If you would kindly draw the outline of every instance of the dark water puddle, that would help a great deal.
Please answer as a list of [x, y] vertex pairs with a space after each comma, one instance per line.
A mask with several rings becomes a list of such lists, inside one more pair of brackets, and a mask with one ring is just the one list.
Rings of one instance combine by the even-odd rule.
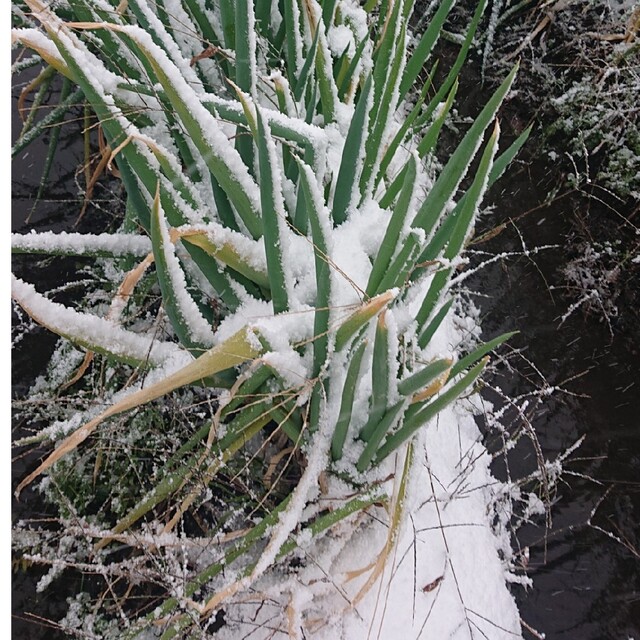
[[[565, 472], [551, 501], [551, 526], [547, 531], [544, 520], [520, 527], [514, 544], [527, 552], [526, 574], [533, 579], [533, 589], [513, 587], [524, 622], [551, 640], [640, 640], [640, 413], [637, 408], [640, 387], [640, 264], [624, 269], [617, 284], [619, 315], [608, 322], [579, 308], [562, 323], [562, 318], [581, 295], [569, 287], [562, 272], [577, 255], [581, 242], [619, 242], [624, 251], [638, 247], [638, 202], [623, 204], [609, 198], [596, 186], [588, 187], [592, 194], [560, 188], [553, 199], [548, 195], [562, 184], [571, 168], [547, 159], [540, 147], [541, 124], [535, 106], [522, 100], [517, 91], [500, 109], [501, 145], [503, 149], [533, 121], [535, 131], [516, 161], [485, 198], [492, 207], [477, 223], [476, 238], [488, 232], [489, 240], [472, 246], [473, 251], [484, 252], [471, 261], [473, 266], [504, 253], [521, 254], [492, 262], [464, 283], [481, 312], [482, 333], [486, 340], [508, 331], [520, 331], [500, 353], [509, 354], [509, 349], [521, 350], [521, 354], [508, 356], [509, 366], [497, 364], [494, 384], [511, 398], [543, 388], [562, 387], [536, 405], [532, 400], [527, 416], [546, 460], [554, 460], [584, 436], [582, 444], [564, 463]], [[481, 85], [479, 59], [467, 64], [461, 74], [458, 105], [460, 117], [475, 117], [491, 96], [491, 87]], [[501, 479], [525, 477], [538, 468], [537, 452], [525, 437], [507, 457], [497, 456], [493, 472]], [[513, 430], [523, 426], [520, 416], [507, 412], [504, 423]], [[445, 60], [456, 54], [446, 43], [440, 52]], [[489, 450], [499, 450], [503, 442], [488, 440]], [[500, 395], [487, 391], [487, 398], [499, 404]], [[502, 222], [505, 230], [492, 237], [491, 230], [497, 232]], [[528, 80], [518, 77], [516, 87]], [[525, 638], [536, 637], [524, 630]]]
[[[516, 535], [521, 546], [530, 548], [527, 573], [533, 580], [533, 590], [515, 590], [523, 620], [552, 640], [588, 640], [637, 638], [640, 631], [640, 432], [637, 403], [640, 388], [637, 311], [621, 308], [621, 319], [612, 334], [607, 324], [578, 310], [563, 323], [561, 319], [574, 300], [563, 295], [564, 280], [560, 271], [576, 251], [569, 239], [575, 232], [575, 208], [593, 205], [572, 194], [533, 211], [487, 243], [475, 247], [496, 254], [555, 244], [535, 255], [506, 259], [480, 271], [470, 287], [488, 296], [477, 300], [483, 311], [482, 327], [488, 337], [515, 328], [521, 333], [510, 341], [535, 367], [516, 357], [514, 364], [520, 373], [515, 374], [503, 367], [497, 384], [512, 397], [544, 384], [564, 388], [545, 399], [530, 418], [547, 461], [555, 459], [584, 435], [584, 441], [564, 465], [566, 471], [552, 503], [552, 528], [546, 532], [543, 524], [523, 526]], [[534, 157], [530, 165], [502, 180], [493, 194], [495, 210], [480, 226], [494, 227], [499, 220], [515, 219], [540, 205], [556, 180], [549, 175], [557, 169]], [[534, 447], [524, 441], [508, 459], [511, 475], [518, 478], [532, 471], [537, 465]], [[593, 228], [615, 224], [606, 208], [591, 208]], [[496, 461], [495, 472], [505, 478], [504, 460]]]

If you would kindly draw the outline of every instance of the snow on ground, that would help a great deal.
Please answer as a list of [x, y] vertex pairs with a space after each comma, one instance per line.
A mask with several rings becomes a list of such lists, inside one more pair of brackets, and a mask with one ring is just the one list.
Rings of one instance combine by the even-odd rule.
[[[320, 541], [316, 540], [299, 553], [300, 568], [262, 577], [245, 596], [238, 596], [225, 606], [225, 626], [217, 632], [224, 640], [275, 638], [313, 638], [319, 640], [489, 639], [494, 640], [521, 638], [520, 617], [513, 597], [506, 586], [508, 569], [499, 557], [509, 557], [509, 539], [499, 539], [491, 528], [491, 506], [494, 494], [499, 494], [502, 486], [490, 475], [490, 459], [475, 421], [472, 400], [461, 400], [440, 413], [417, 437], [401, 529], [396, 545], [392, 547], [380, 578], [361, 593], [387, 543], [391, 515], [378, 505], [342, 524]], [[443, 351], [460, 340], [456, 319], [450, 318], [437, 334], [437, 346]], [[403, 468], [406, 450], [402, 449], [380, 472], [380, 478], [396, 477], [396, 490]], [[345, 495], [346, 488], [334, 479], [320, 502]], [[394, 479], [384, 482], [385, 489], [392, 493]]]
[[[255, 585], [253, 595], [238, 599], [225, 607], [226, 626], [218, 632], [225, 639], [243, 638], [252, 631], [251, 638], [310, 637], [325, 640], [457, 639], [486, 638], [493, 640], [521, 638], [519, 615], [514, 600], [505, 585], [505, 570], [498, 556], [499, 542], [490, 528], [487, 510], [495, 483], [488, 470], [489, 457], [479, 441], [479, 434], [472, 415], [466, 408], [457, 407], [445, 411], [424, 433], [416, 447], [410, 490], [407, 500], [407, 513], [397, 545], [391, 552], [381, 578], [368, 591], [361, 601], [353, 605], [387, 539], [387, 517], [380, 507], [370, 511], [350, 538], [334, 533], [301, 555], [305, 568], [284, 576], [264, 578]], [[286, 611], [286, 620], [281, 618], [281, 611]], [[399, 472], [404, 460], [398, 459]]]

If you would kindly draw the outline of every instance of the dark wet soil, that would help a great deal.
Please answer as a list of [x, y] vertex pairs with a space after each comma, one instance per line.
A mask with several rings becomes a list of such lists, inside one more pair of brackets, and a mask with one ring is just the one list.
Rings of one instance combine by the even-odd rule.
[[[122, 212], [118, 186], [112, 181], [104, 181], [96, 187], [95, 200], [76, 229], [70, 229], [76, 221], [83, 202], [76, 185], [84, 180], [79, 171], [84, 155], [84, 143], [82, 131], [82, 110], [80, 106], [66, 117], [60, 138], [59, 150], [41, 199], [36, 199], [50, 138], [48, 133], [34, 142], [12, 162], [12, 232], [27, 233], [32, 229], [39, 231], [63, 231], [98, 232], [107, 228]], [[11, 635], [18, 640], [61, 640], [68, 636], [56, 628], [56, 624], [67, 612], [67, 599], [86, 589], [91, 578], [78, 573], [65, 572], [51, 587], [38, 594], [36, 587], [38, 581], [48, 570], [28, 565], [13, 557]], [[12, 398], [24, 398], [35, 379], [43, 370], [57, 342], [57, 337], [42, 328], [35, 328], [13, 348], [12, 365]], [[80, 271], [89, 261], [64, 258], [13, 256], [12, 271], [42, 291], [51, 290], [64, 284], [83, 280]], [[53, 518], [58, 514], [28, 487], [21, 496], [20, 503], [12, 499], [12, 524], [21, 518], [42, 519]], [[12, 466], [12, 490], [46, 451], [33, 450], [14, 459]], [[61, 293], [54, 299], [68, 303], [83, 294], [81, 285]], [[23, 124], [15, 108], [12, 112], [12, 139], [17, 138]], [[23, 423], [13, 420], [12, 438], [27, 436]], [[23, 82], [13, 87], [12, 96], [14, 106], [22, 86], [34, 75], [26, 71]], [[44, 104], [52, 104], [59, 86], [53, 85], [51, 95]], [[41, 107], [45, 113], [49, 107]]]
[[[586, 206], [582, 198], [569, 196], [528, 214], [481, 248], [495, 254], [549, 245], [556, 245], [534, 256], [503, 260], [480, 272], [472, 287], [488, 297], [476, 300], [483, 312], [482, 326], [488, 337], [516, 328], [521, 333], [510, 341], [535, 368], [521, 357], [511, 358], [517, 373], [500, 366], [496, 383], [512, 398], [546, 384], [560, 388], [529, 416], [546, 460], [554, 460], [584, 435], [583, 443], [564, 464], [565, 472], [551, 507], [552, 527], [545, 531], [544, 522], [522, 527], [517, 534], [519, 546], [530, 548], [526, 572], [533, 580], [532, 590], [514, 589], [524, 621], [553, 640], [593, 640], [634, 637], [640, 632], [640, 430], [638, 415], [640, 326], [635, 309], [621, 308], [621, 319], [611, 328], [596, 316], [577, 312], [562, 324], [561, 319], [573, 300], [564, 295], [562, 269], [573, 252], [569, 240], [576, 232], [575, 207]], [[498, 219], [513, 218], [539, 205], [549, 186], [547, 171], [535, 158], [532, 165], [502, 182], [494, 196], [496, 211], [485, 223], [492, 228]], [[525, 439], [507, 459], [510, 475], [517, 478], [531, 472], [538, 464], [534, 447]], [[499, 458], [493, 468], [499, 478], [508, 475], [504, 458]], [[638, 302], [637, 291], [626, 291], [624, 295]], [[592, 216], [607, 216], [606, 211], [591, 210]]]

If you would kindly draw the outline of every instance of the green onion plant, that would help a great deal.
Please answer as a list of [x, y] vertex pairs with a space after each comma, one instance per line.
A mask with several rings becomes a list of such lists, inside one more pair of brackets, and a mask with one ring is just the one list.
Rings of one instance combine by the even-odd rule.
[[[13, 29], [13, 45], [30, 49], [65, 80], [61, 105], [82, 95], [98, 121], [127, 195], [123, 226], [114, 234], [33, 234], [13, 237], [14, 253], [94, 256], [97, 262], [110, 258], [121, 279], [109, 311], [66, 307], [52, 301], [38, 285], [13, 277], [12, 298], [28, 315], [117, 374], [99, 400], [58, 429], [46, 429], [29, 440], [57, 445], [19, 483], [16, 494], [45, 475], [74, 507], [76, 516], [97, 526], [83, 529], [93, 545], [87, 557], [105, 567], [125, 548], [139, 549], [146, 532], [188, 532], [212, 512], [233, 511], [238, 533], [227, 540], [210, 520], [207, 531], [222, 536], [221, 551], [208, 561], [186, 562], [185, 586], [179, 592], [164, 590], [152, 609], [111, 615], [120, 637], [134, 637], [149, 626], [164, 624], [164, 639], [186, 632], [288, 558], [303, 533], [312, 541], [346, 519], [385, 503], [397, 528], [397, 510], [382, 480], [400, 457], [409, 461], [413, 439], [449, 404], [473, 390], [487, 362], [486, 354], [510, 336], [506, 334], [461, 356], [438, 338], [453, 304], [449, 283], [474, 227], [474, 219], [487, 188], [498, 179], [526, 139], [528, 131], [500, 152], [497, 113], [515, 78], [515, 66], [434, 176], [430, 161], [458, 91], [457, 78], [487, 2], [480, 0], [452, 69], [439, 84], [432, 52], [453, 1], [443, 0], [430, 25], [412, 41], [413, 0], [339, 1], [70, 0], [56, 3], [24, 0], [32, 24]], [[109, 484], [98, 459], [99, 443], [114, 427], [171, 453], [163, 458], [137, 445], [107, 454], [137, 474], [153, 455], [153, 482], [127, 482], [127, 493], [108, 509], [80, 510], [73, 461], [92, 460], [93, 480]], [[189, 413], [188, 424], [167, 415], [177, 402], [207, 403], [208, 411]], [[343, 490], [326, 511], [320, 499], [328, 483]], [[142, 544], [148, 568], [162, 545]], [[15, 144], [20, 150], [35, 134], [28, 127]], [[160, 335], [154, 320], [162, 316], [170, 329]], [[404, 491], [407, 469], [398, 476]]]

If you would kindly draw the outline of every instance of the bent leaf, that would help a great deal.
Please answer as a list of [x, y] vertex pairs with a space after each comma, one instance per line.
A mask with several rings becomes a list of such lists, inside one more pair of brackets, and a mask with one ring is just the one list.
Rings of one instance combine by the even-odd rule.
[[30, 284], [23, 281], [12, 274], [12, 297], [25, 311], [33, 319], [40, 325], [82, 347], [135, 366], [158, 366], [173, 358], [182, 357], [184, 351], [175, 344], [159, 342], [151, 338], [145, 337], [122, 328], [105, 319], [87, 313], [83, 313], [47, 299]]
[[158, 187], [152, 208], [150, 223], [151, 238], [158, 280], [162, 294], [164, 308], [176, 334], [182, 344], [192, 351], [201, 351], [211, 345], [214, 340], [213, 332], [209, 324], [201, 314], [194, 300], [188, 292], [184, 273], [176, 255], [174, 246], [171, 242], [168, 229], [161, 206]]
[[246, 259], [230, 239], [224, 240], [216, 240], [216, 227], [208, 227], [202, 231], [196, 229], [182, 232], [178, 229], [173, 230], [182, 241], [199, 247], [211, 256], [230, 267], [250, 280], [260, 287], [269, 289], [269, 279], [265, 270], [258, 269]]
[[373, 298], [361, 307], [344, 321], [338, 329], [336, 334], [335, 347], [336, 352], [341, 350], [352, 336], [370, 320], [392, 301], [397, 295], [397, 291], [388, 291]]
[[452, 359], [446, 358], [434, 361], [422, 369], [402, 380], [398, 385], [398, 389], [399, 393], [405, 396], [409, 396], [419, 391], [452, 366]]

